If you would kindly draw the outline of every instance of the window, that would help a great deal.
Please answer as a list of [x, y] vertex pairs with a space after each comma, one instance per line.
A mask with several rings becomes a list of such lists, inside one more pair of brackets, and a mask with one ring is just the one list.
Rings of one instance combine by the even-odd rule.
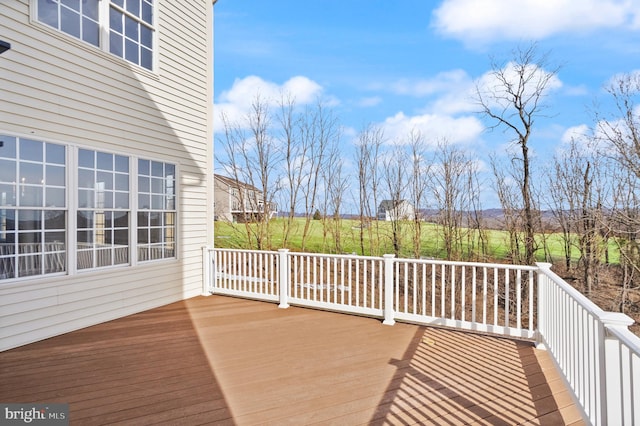
[[[154, 31], [154, 0], [34, 0], [36, 7], [36, 16], [37, 20], [71, 36], [75, 37], [149, 70], [153, 69]], [[108, 1], [108, 8], [101, 7], [101, 1]], [[100, 27], [105, 28], [104, 32], [100, 31]]]
[[124, 156], [90, 150], [80, 149], [78, 153], [78, 163], [77, 260], [77, 269], [83, 269], [125, 264], [129, 264], [129, 158]]
[[66, 151], [64, 146], [33, 140], [0, 135], [0, 279], [6, 279], [62, 272], [66, 270], [66, 177]]
[[175, 165], [161, 162], [139, 159], [138, 164], [138, 256], [140, 261], [175, 257], [176, 206], [175, 199]]
[[[70, 263], [80, 272], [93, 269], [131, 265], [140, 262], [154, 261], [176, 257], [176, 168], [174, 164], [129, 156], [0, 134], [0, 280], [42, 275], [68, 273]], [[74, 248], [75, 257], [69, 257], [69, 245]], [[131, 228], [134, 217], [138, 219], [137, 228]], [[74, 201], [68, 207], [67, 198]], [[137, 260], [131, 255], [137, 252]], [[76, 224], [71, 229], [69, 223]]]
[[110, 2], [109, 17], [109, 48], [111, 53], [144, 67], [148, 69], [152, 69], [153, 15], [153, 5], [150, 0], [114, 0]]

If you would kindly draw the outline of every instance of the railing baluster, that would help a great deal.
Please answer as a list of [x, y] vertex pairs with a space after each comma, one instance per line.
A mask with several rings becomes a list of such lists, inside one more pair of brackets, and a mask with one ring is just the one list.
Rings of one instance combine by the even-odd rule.
[[[349, 290], [348, 305], [352, 305], [353, 283], [352, 278], [353, 280], [353, 271], [352, 273], [354, 263], [353, 259], [349, 258], [347, 261], [348, 267], [348, 286]], [[357, 264], [357, 261], [354, 262]]]
[[380, 265], [378, 261], [372, 259], [371, 268], [371, 285], [369, 293], [370, 293], [370, 308], [377, 308], [376, 301], [376, 297], [378, 293], [378, 287], [380, 284]]
[[375, 306], [375, 296], [376, 274], [376, 262], [372, 258], [371, 263], [371, 287], [369, 292], [371, 298], [369, 307], [374, 308]]
[[422, 308], [421, 313], [424, 317], [426, 314], [426, 282], [426, 269], [427, 265], [422, 263], [421, 267], [422, 273], [421, 286], [422, 304]]
[[355, 291], [356, 295], [355, 300], [355, 306], [359, 306], [360, 285], [360, 265], [361, 261], [359, 258], [356, 262], [355, 286], [356, 287]]
[[[534, 310], [534, 275], [533, 271], [529, 271], [529, 317], [528, 330], [534, 330], [534, 315], [536, 314]], [[538, 300], [538, 305], [540, 302]]]
[[465, 322], [466, 302], [466, 267], [462, 266], [461, 267], [461, 310], [462, 308], [461, 316], [461, 320]]
[[384, 273], [385, 275], [384, 265], [383, 261], [378, 260], [380, 261], [377, 262], [378, 266], [378, 298], [379, 304], [378, 308], [383, 309], [384, 302], [383, 297], [383, 292], [385, 280]]
[[517, 269], [516, 274], [516, 310], [517, 308], [516, 317], [516, 323], [515, 327], [518, 329], [522, 329], [522, 311], [521, 307], [522, 301], [522, 271]]
[[495, 266], [494, 269], [494, 318], [493, 325], [497, 326], [498, 324], [498, 309], [499, 281], [498, 270]]
[[505, 315], [504, 325], [507, 329], [509, 326], [510, 304], [510, 279], [509, 270], [505, 268], [504, 273], [505, 287], [504, 285], [505, 294], [504, 298], [505, 300], [505, 309], [504, 307]]
[[436, 316], [436, 265], [435, 263], [431, 265], [432, 290], [431, 288], [432, 295], [431, 306], [431, 316], [434, 317]]
[[488, 276], [488, 272], [487, 267], [483, 267], [483, 319], [482, 323], [485, 324], [487, 323], [487, 317], [488, 303], [487, 296]]
[[313, 290], [313, 300], [316, 301], [318, 300], [318, 285], [319, 287], [318, 278], [318, 262], [317, 262], [315, 257], [310, 257], [308, 258], [313, 259], [312, 265], [313, 269], [313, 278], [312, 282]]
[[446, 318], [445, 298], [446, 292], [446, 266], [443, 264], [441, 268], [441, 311], [440, 315], [442, 318]]
[[450, 280], [451, 290], [451, 300], [450, 319], [454, 320], [455, 318], [455, 307], [456, 291], [455, 293], [456, 285], [456, 279], [455, 281], [456, 274], [456, 270], [455, 265], [451, 264], [451, 276]]
[[474, 265], [474, 267], [472, 267], [472, 314], [472, 322], [475, 323], [476, 321], [476, 306], [477, 300], [476, 291], [477, 269]]
[[404, 262], [404, 281], [403, 292], [404, 304], [403, 302], [404, 309], [404, 313], [408, 313], [408, 288], [409, 282], [408, 263]]

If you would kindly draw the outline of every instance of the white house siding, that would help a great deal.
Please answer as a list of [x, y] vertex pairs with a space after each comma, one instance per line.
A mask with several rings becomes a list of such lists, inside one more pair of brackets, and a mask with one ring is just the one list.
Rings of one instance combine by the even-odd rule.
[[0, 281], [0, 351], [200, 294], [202, 290], [202, 247], [213, 241], [212, 153], [213, 9], [211, 2], [200, 0], [158, 0], [156, 72], [150, 72], [59, 32], [30, 20], [29, 0], [0, 1], [0, 39], [11, 43], [11, 49], [0, 56], [0, 133], [173, 163], [177, 166], [178, 225], [177, 229], [178, 257], [133, 266], [119, 266], [64, 275]]

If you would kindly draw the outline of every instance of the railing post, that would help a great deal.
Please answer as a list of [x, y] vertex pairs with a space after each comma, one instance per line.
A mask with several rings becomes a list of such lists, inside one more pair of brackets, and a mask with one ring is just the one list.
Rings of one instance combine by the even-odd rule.
[[603, 326], [603, 341], [604, 349], [602, 353], [603, 357], [601, 368], [603, 369], [601, 388], [601, 395], [604, 400], [602, 406], [602, 424], [615, 425], [620, 425], [627, 424], [624, 419], [622, 385], [623, 376], [629, 377], [630, 372], [622, 372], [620, 345], [619, 340], [608, 333], [608, 330], [612, 328], [620, 328], [627, 329], [635, 321], [624, 313], [608, 312], [604, 312], [598, 317]]
[[279, 263], [278, 286], [279, 284], [279, 298], [280, 302], [278, 307], [284, 309], [289, 307], [288, 301], [289, 285], [290, 278], [289, 273], [290, 269], [289, 266], [289, 262], [288, 249], [279, 249], [278, 252], [279, 260], [278, 265]]
[[212, 275], [212, 271], [215, 271], [215, 268], [212, 269], [212, 252], [210, 246], [202, 246], [203, 258], [203, 274], [202, 295], [207, 296], [212, 295], [214, 286], [212, 282], [216, 279]]
[[383, 324], [388, 325], [395, 325], [394, 315], [395, 315], [393, 299], [394, 294], [393, 275], [394, 261], [395, 255], [391, 254], [383, 254], [384, 264], [384, 319]]
[[546, 303], [548, 287], [548, 282], [549, 278], [546, 272], [550, 272], [552, 265], [551, 263], [537, 262], [536, 265], [539, 268], [537, 272], [537, 310], [536, 314], [537, 322], [535, 326], [535, 336], [536, 348], [546, 350], [546, 347], [543, 340], [543, 336], [546, 331], [547, 323], [547, 316]]

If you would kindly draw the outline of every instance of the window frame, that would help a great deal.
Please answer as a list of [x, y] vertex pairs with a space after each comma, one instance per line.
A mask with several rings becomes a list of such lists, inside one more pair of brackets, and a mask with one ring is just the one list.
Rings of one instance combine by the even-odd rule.
[[[114, 266], [131, 265], [131, 253], [133, 249], [131, 242], [131, 187], [131, 166], [132, 156], [108, 152], [102, 150], [77, 147], [78, 161], [74, 168], [77, 170], [78, 178], [75, 187], [76, 207], [74, 211], [76, 219], [75, 233], [76, 239], [76, 268], [83, 271]], [[127, 235], [127, 243], [124, 247], [116, 245], [115, 238], [116, 233], [122, 234], [124, 230]], [[81, 151], [91, 153], [92, 159], [91, 164], [83, 164], [80, 157]], [[126, 227], [116, 225], [116, 215], [125, 213], [126, 219]], [[118, 177], [127, 176], [127, 190], [118, 185]], [[79, 241], [81, 232], [91, 236], [91, 241]], [[110, 156], [111, 165], [107, 169], [100, 161]], [[81, 228], [79, 224], [79, 218], [84, 215], [87, 219], [87, 225]], [[118, 166], [118, 158], [126, 160], [126, 170]], [[122, 204], [122, 194], [126, 194], [126, 202], [122, 205], [118, 205], [117, 200]], [[91, 186], [83, 187], [83, 181], [91, 180]], [[96, 185], [101, 178], [103, 181], [102, 190]], [[104, 181], [107, 176], [111, 180], [110, 185], [106, 185]], [[79, 201], [83, 198], [87, 198], [87, 202], [81, 206]], [[86, 195], [91, 194], [91, 202], [87, 196], [82, 198], [81, 193]], [[102, 221], [102, 235], [98, 228]], [[122, 252], [126, 252], [126, 259], [124, 262]], [[80, 248], [80, 244], [86, 244], [85, 248]], [[81, 173], [86, 175], [81, 179]], [[97, 196], [102, 192], [102, 197]], [[111, 234], [109, 238], [107, 233]]]
[[[167, 161], [155, 160], [140, 156], [136, 158], [136, 192], [135, 196], [136, 214], [136, 228], [134, 229], [136, 245], [136, 255], [138, 262], [143, 263], [163, 260], [177, 258], [178, 226], [178, 172], [179, 174], [178, 164]], [[154, 197], [163, 196], [162, 192], [153, 191], [153, 181], [163, 180], [166, 182], [168, 176], [166, 175], [167, 165], [173, 166], [172, 185], [172, 197], [173, 208], [168, 208], [165, 203], [163, 208], [154, 207]], [[141, 229], [147, 230], [147, 236], [150, 240], [152, 230], [161, 231], [163, 236], [162, 241], [158, 243], [148, 241], [144, 243], [139, 242]], [[169, 243], [167, 240], [168, 230], [171, 230], [172, 246], [173, 256], [167, 257], [151, 257], [152, 248], [160, 248], [163, 255], [168, 249]], [[162, 216], [162, 224], [154, 226], [151, 223], [151, 218], [154, 214]], [[153, 170], [154, 164], [162, 164], [163, 176], [155, 176]], [[141, 207], [140, 204], [142, 195], [148, 195], [150, 204], [148, 208]], [[149, 180], [149, 189], [143, 192], [140, 187], [140, 181], [145, 178]], [[139, 169], [142, 162], [149, 162], [149, 173], [145, 174]], [[139, 218], [145, 214], [149, 215], [149, 219], [146, 226], [138, 222]], [[143, 251], [146, 250], [149, 257], [141, 260]], [[171, 227], [168, 224], [168, 216], [173, 215]], [[163, 195], [166, 197], [166, 190]]]
[[[56, 34], [79, 43], [87, 48], [96, 49], [105, 54], [110, 58], [119, 58], [118, 60], [134, 65], [142, 70], [153, 73], [157, 73], [158, 57], [159, 48], [158, 43], [158, 20], [159, 0], [138, 0], [141, 5], [146, 2], [150, 4], [151, 8], [151, 23], [147, 23], [142, 17], [135, 17], [139, 24], [148, 27], [151, 32], [151, 58], [149, 67], [143, 65], [139, 55], [137, 63], [127, 59], [125, 53], [121, 55], [111, 52], [110, 41], [111, 24], [110, 21], [110, 13], [112, 7], [125, 12], [130, 18], [136, 16], [126, 11], [126, 2], [124, 8], [119, 5], [113, 0], [98, 0], [98, 46], [92, 43], [83, 39], [82, 35], [78, 36], [59, 29], [61, 17], [58, 15], [58, 26], [55, 27], [44, 21], [39, 19], [39, 2], [44, 0], [30, 0], [30, 19], [31, 23]], [[55, 0], [58, 8], [65, 7], [60, 5], [60, 0]], [[138, 49], [140, 52], [140, 47], [142, 43], [138, 37]], [[142, 5], [140, 8], [142, 15]], [[79, 19], [82, 20], [82, 14]]]
[[[64, 228], [52, 230], [64, 234], [64, 243], [62, 248], [47, 249], [45, 239], [40, 243], [41, 249], [40, 255], [44, 259], [48, 254], [59, 257], [64, 263], [61, 270], [47, 273], [47, 264], [52, 260], [42, 260], [39, 274], [26, 274], [22, 276], [0, 277], [0, 286], [32, 279], [45, 279], [54, 277], [75, 276], [87, 273], [113, 270], [144, 265], [157, 262], [174, 262], [178, 260], [180, 252], [178, 243], [179, 239], [180, 202], [179, 198], [180, 188], [180, 164], [165, 158], [142, 156], [132, 152], [124, 152], [101, 147], [82, 145], [44, 138], [35, 138], [31, 135], [21, 135], [0, 131], [0, 137], [13, 138], [17, 141], [28, 140], [40, 142], [45, 148], [45, 157], [41, 163], [45, 174], [49, 163], [46, 158], [46, 144], [61, 146], [64, 150], [64, 162], [55, 164], [64, 166], [64, 206], [26, 206], [22, 210], [39, 211], [41, 217], [45, 217], [47, 211], [62, 211], [64, 215]], [[88, 208], [80, 203], [78, 192], [82, 185], [80, 181], [80, 150], [111, 155], [115, 160], [118, 156], [128, 158], [128, 207], [124, 208], [115, 205], [108, 211], [127, 212], [128, 259], [126, 263], [112, 263], [105, 266], [96, 265], [94, 261], [93, 267], [79, 268], [78, 232], [86, 229], [78, 227], [78, 216], [81, 211], [95, 211], [95, 208]], [[139, 175], [138, 164], [140, 160], [158, 163], [170, 166], [174, 173], [172, 181], [173, 187], [172, 191], [173, 209], [153, 210], [155, 212], [171, 211], [173, 219], [171, 226], [171, 241], [168, 245], [165, 233], [161, 244], [172, 246], [171, 256], [165, 255], [159, 258], [143, 259], [139, 257], [140, 244], [138, 240], [138, 214], [143, 210], [138, 207], [138, 197], [139, 193], [138, 182]], [[48, 230], [43, 220], [38, 228], [29, 232], [45, 235]], [[7, 253], [4, 258], [13, 259], [13, 263], [18, 267], [18, 259], [22, 253]], [[17, 201], [12, 205], [1, 206], [6, 210], [10, 209], [17, 211], [20, 206]], [[21, 160], [16, 153], [16, 170], [20, 170], [18, 164]], [[42, 188], [45, 193], [48, 186], [43, 180]], [[16, 239], [19, 233], [17, 229], [12, 231]], [[21, 183], [16, 182], [14, 187], [19, 188]], [[54, 189], [58, 189], [59, 185], [53, 185]], [[167, 229], [166, 223], [163, 229]]]
[[[2, 190], [11, 188], [12, 201], [6, 202], [6, 191], [2, 197], [3, 202], [0, 207], [1, 233], [4, 238], [14, 240], [3, 243], [0, 251], [1, 281], [26, 279], [36, 277], [48, 277], [65, 273], [68, 269], [67, 248], [68, 244], [68, 196], [67, 192], [69, 163], [68, 145], [55, 142], [1, 133], [0, 137], [3, 141], [2, 147], [11, 139], [15, 150], [12, 157], [1, 155], [0, 162], [13, 162], [14, 167], [3, 164]], [[49, 202], [49, 189], [66, 191], [54, 204]], [[26, 147], [30, 144], [40, 145], [40, 153], [33, 158], [26, 154]], [[62, 233], [65, 237], [62, 243], [58, 240], [48, 241], [49, 236]], [[62, 150], [62, 157], [56, 161], [54, 149]], [[56, 222], [60, 222], [60, 213], [63, 228], [49, 227]], [[13, 218], [13, 229], [5, 229], [10, 222], [9, 218]], [[61, 167], [62, 175], [58, 174], [49, 172]], [[31, 174], [35, 182], [27, 179], [23, 173]], [[3, 171], [9, 168], [13, 169], [11, 174]], [[23, 218], [31, 218], [31, 227], [28, 220], [23, 222]], [[5, 272], [8, 268], [10, 276], [5, 277]], [[6, 178], [13, 176], [12, 183]], [[60, 186], [60, 177], [64, 182]]]

